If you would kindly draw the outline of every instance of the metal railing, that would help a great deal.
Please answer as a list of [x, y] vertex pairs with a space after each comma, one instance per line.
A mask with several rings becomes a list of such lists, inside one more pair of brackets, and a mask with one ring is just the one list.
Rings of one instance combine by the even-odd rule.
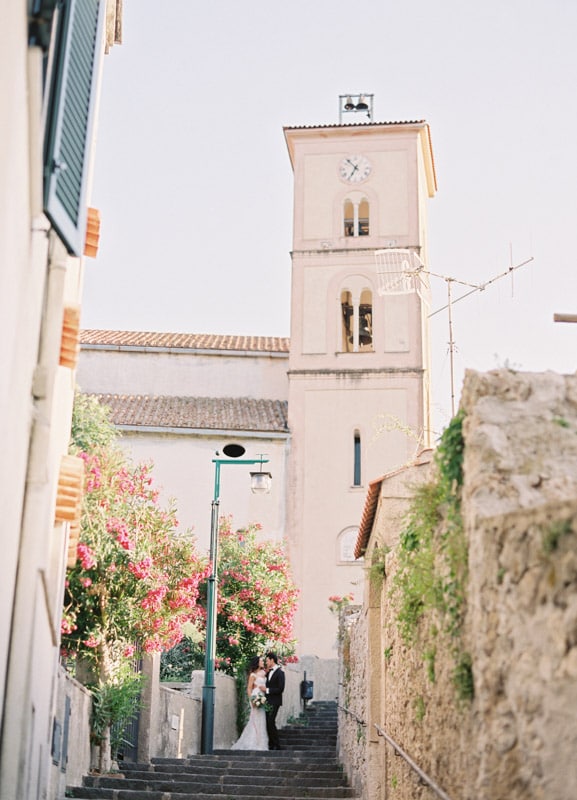
[[[397, 754], [401, 756], [419, 777], [421, 781], [434, 791], [437, 796], [443, 800], [452, 800], [438, 785], [433, 779], [429, 777], [399, 745], [378, 725], [374, 722], [374, 726], [379, 736], [383, 737], [393, 748]], [[366, 727], [367, 723], [363, 720], [354, 712], [344, 706], [338, 704], [338, 709], [350, 716], [359, 724]]]
[[451, 800], [447, 794], [429, 777], [393, 739], [379, 726], [375, 722], [374, 726], [376, 729], [379, 736], [382, 736], [419, 776], [421, 780], [426, 784], [443, 800]]
[[367, 723], [359, 717], [356, 713], [345, 707], [337, 703], [337, 708], [355, 719], [356, 722], [361, 725], [366, 727]]

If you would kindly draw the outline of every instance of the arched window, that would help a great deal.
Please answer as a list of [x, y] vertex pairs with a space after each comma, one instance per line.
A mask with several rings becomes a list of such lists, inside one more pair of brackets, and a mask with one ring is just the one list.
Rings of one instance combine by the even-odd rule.
[[343, 208], [344, 237], [355, 237], [369, 235], [369, 201], [365, 198], [358, 201], [347, 198], [344, 202]]
[[354, 222], [354, 213], [353, 204], [350, 200], [346, 200], [344, 204], [344, 237], [354, 236], [354, 229], [355, 231]]
[[357, 487], [361, 487], [361, 438], [359, 430], [355, 430], [353, 440], [353, 486]]
[[359, 349], [373, 351], [373, 316], [372, 293], [369, 289], [364, 289], [361, 294], [359, 309]]
[[349, 290], [342, 290], [341, 295], [341, 352], [373, 352], [373, 318], [372, 291], [364, 288], [356, 300]]
[[361, 561], [362, 557], [359, 559], [355, 559], [354, 553], [357, 539], [358, 537], [358, 527], [347, 527], [337, 536], [337, 561], [343, 563], [350, 562]]
[[364, 199], [362, 200], [359, 206], [358, 225], [358, 235], [361, 236], [369, 235], [369, 205], [368, 200]]

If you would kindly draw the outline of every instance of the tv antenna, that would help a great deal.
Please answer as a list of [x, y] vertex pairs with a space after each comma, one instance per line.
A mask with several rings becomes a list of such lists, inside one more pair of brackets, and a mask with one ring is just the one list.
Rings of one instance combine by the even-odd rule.
[[[531, 257], [515, 265], [511, 264], [509, 268], [480, 284], [474, 284], [428, 270], [416, 252], [410, 249], [388, 248], [375, 251], [375, 258], [378, 281], [378, 292], [380, 296], [417, 293], [424, 302], [428, 304], [428, 299], [425, 293], [429, 289], [422, 277], [426, 275], [444, 280], [447, 287], [447, 300], [446, 304], [428, 314], [428, 319], [448, 309], [448, 331], [449, 335], [448, 350], [450, 358], [451, 414], [455, 416], [454, 362], [455, 344], [453, 332], [452, 308], [455, 304], [477, 292], [481, 292], [500, 279], [513, 274], [518, 269], [533, 261]], [[453, 299], [453, 284], [469, 288], [470, 290]]]

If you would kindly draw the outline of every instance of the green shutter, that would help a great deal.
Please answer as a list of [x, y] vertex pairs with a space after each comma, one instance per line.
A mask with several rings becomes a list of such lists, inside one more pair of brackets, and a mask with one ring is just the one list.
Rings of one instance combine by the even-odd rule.
[[102, 44], [102, 30], [105, 14], [105, 0], [64, 0], [58, 27], [53, 77], [48, 109], [44, 161], [45, 179], [44, 184], [45, 212], [65, 244], [69, 252], [78, 256], [82, 254], [86, 222], [86, 193], [96, 88]]

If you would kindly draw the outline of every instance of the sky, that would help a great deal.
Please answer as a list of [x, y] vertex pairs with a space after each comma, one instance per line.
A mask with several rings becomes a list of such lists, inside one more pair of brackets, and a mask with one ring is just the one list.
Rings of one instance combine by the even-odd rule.
[[[206, 4], [189, 0], [124, 0], [123, 43], [105, 56], [91, 204], [100, 210], [102, 219], [99, 256], [86, 264], [82, 314], [83, 328], [280, 336], [289, 336], [292, 217], [292, 173], [282, 126], [338, 124], [339, 94], [374, 94], [374, 122], [426, 120], [430, 125], [439, 192], [429, 202], [429, 271], [479, 287], [504, 272], [506, 276], [458, 301], [471, 288], [452, 283], [454, 395], [457, 406], [465, 369], [488, 370], [503, 366], [529, 371], [576, 371], [577, 325], [553, 322], [553, 313], [577, 313], [577, 268], [574, 255], [577, 220], [577, 46], [577, 3], [573, 0], [394, 0], [214, 0]], [[433, 418], [439, 431], [452, 416], [448, 314], [442, 310], [431, 318], [433, 369]], [[433, 312], [447, 303], [447, 281], [432, 277]]]

